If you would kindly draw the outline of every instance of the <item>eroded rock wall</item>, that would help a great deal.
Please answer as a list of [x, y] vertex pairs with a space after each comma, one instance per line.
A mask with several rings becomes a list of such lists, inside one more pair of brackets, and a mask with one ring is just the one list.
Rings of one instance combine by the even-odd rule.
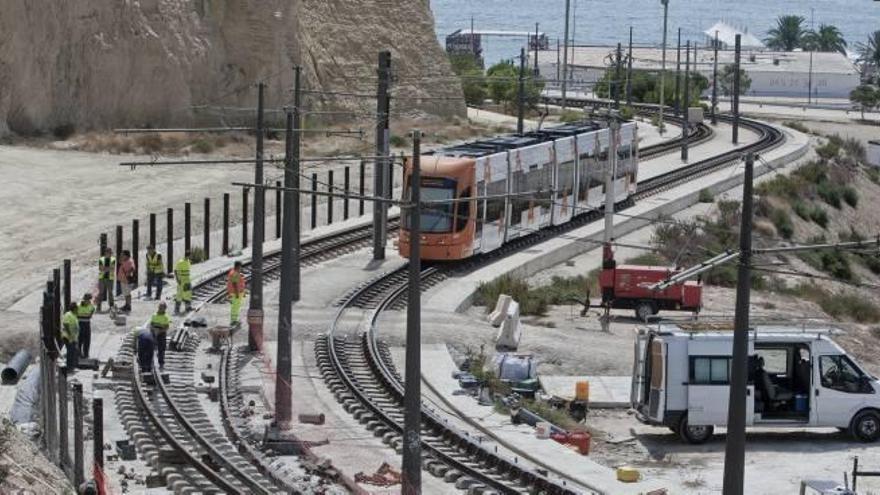
[[[400, 95], [396, 108], [450, 116], [465, 113], [458, 86], [434, 35], [433, 20], [427, 0], [4, 0], [0, 13], [0, 133], [11, 131], [21, 133], [48, 132], [67, 123], [81, 130], [122, 126], [155, 126], [191, 124], [200, 117], [217, 120], [218, 115], [197, 107], [204, 106], [254, 107], [253, 81], [267, 81], [267, 103], [277, 107], [289, 101], [293, 66], [303, 64], [305, 80], [310, 89], [375, 93], [377, 51], [391, 49], [397, 78], [394, 91]], [[309, 101], [313, 106], [369, 109], [375, 103], [356, 99], [312, 96]]]

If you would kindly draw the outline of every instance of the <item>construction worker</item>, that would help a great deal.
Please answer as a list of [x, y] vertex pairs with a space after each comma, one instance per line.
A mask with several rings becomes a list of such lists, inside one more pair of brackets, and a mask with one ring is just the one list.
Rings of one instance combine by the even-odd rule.
[[152, 369], [152, 363], [156, 345], [155, 337], [150, 328], [142, 328], [138, 331], [137, 338], [137, 356], [139, 366], [142, 372], [150, 372]]
[[152, 289], [155, 285], [156, 293], [156, 300], [161, 299], [161, 294], [163, 285], [164, 271], [164, 265], [162, 255], [155, 250], [153, 245], [147, 247], [146, 263], [147, 289], [146, 298], [150, 299], [152, 295]]
[[95, 307], [92, 303], [92, 295], [86, 292], [77, 307], [76, 311], [79, 324], [79, 332], [78, 345], [79, 357], [85, 358], [89, 358], [89, 353], [91, 330], [91, 319], [95, 311]]
[[164, 301], [159, 303], [157, 311], [151, 318], [150, 323], [150, 329], [156, 344], [156, 349], [158, 353], [158, 359], [160, 368], [164, 368], [166, 343], [167, 343], [167, 332], [170, 327], [171, 320], [167, 313], [167, 306]]
[[62, 318], [61, 334], [61, 338], [66, 350], [66, 369], [67, 373], [74, 373], [78, 363], [78, 349], [79, 323], [77, 315], [77, 302], [71, 302], [68, 307]]
[[116, 260], [112, 253], [112, 249], [105, 247], [103, 256], [98, 259], [99, 281], [99, 291], [97, 307], [97, 311], [101, 312], [101, 306], [104, 300], [107, 300], [110, 307], [114, 307], [114, 296], [113, 292], [116, 268]]
[[191, 311], [192, 291], [190, 273], [191, 269], [190, 252], [188, 249], [183, 257], [175, 264], [174, 273], [177, 283], [177, 292], [175, 298], [175, 314], [179, 314], [181, 302], [185, 303], [185, 307], [186, 311]]
[[131, 312], [131, 296], [132, 286], [135, 280], [136, 268], [129, 250], [122, 250], [121, 257], [117, 272], [117, 280], [121, 287], [125, 303], [120, 311]]
[[240, 324], [239, 316], [245, 295], [246, 285], [245, 279], [241, 271], [242, 265], [241, 261], [236, 261], [233, 268], [227, 273], [227, 295], [231, 304], [230, 313], [230, 327], [236, 328]]

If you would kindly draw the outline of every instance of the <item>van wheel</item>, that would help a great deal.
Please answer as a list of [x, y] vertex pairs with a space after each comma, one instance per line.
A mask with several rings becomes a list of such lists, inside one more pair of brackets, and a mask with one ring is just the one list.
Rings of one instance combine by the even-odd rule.
[[637, 319], [641, 322], [645, 322], [651, 316], [657, 313], [655, 309], [653, 304], [649, 302], [639, 302], [635, 309], [635, 315]]
[[880, 415], [875, 411], [868, 410], [858, 413], [852, 420], [850, 431], [853, 437], [858, 440], [864, 442], [874, 442], [880, 439]]
[[708, 425], [692, 426], [688, 424], [687, 417], [685, 414], [680, 421], [678, 429], [678, 432], [683, 441], [693, 444], [703, 444], [711, 438], [714, 432], [714, 425]]

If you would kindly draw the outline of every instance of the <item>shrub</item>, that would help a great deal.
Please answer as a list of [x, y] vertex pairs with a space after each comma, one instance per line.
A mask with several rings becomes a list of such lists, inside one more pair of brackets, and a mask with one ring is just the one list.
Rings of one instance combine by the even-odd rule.
[[829, 139], [824, 145], [816, 147], [816, 152], [819, 156], [821, 158], [825, 160], [831, 160], [839, 156], [840, 146], [838, 141], [833, 139]]
[[156, 153], [161, 151], [163, 146], [161, 134], [151, 132], [138, 135], [135, 139], [135, 144], [141, 149], [143, 153]]
[[870, 180], [874, 183], [880, 185], [880, 169], [874, 168], [872, 167], [865, 170]]
[[824, 201], [835, 208], [840, 209], [842, 205], [842, 199], [843, 193], [841, 188], [826, 180], [819, 183], [817, 187], [817, 193], [822, 199]]
[[866, 159], [866, 149], [863, 143], [857, 139], [853, 138], [848, 138], [843, 141], [842, 146], [843, 149], [846, 154], [856, 160], [863, 161]]
[[839, 294], [831, 294], [825, 293], [818, 302], [823, 311], [836, 318], [840, 318], [844, 317], [860, 323], [871, 323], [880, 321], [880, 308], [875, 303], [856, 293], [850, 292]]
[[190, 261], [194, 264], [200, 263], [207, 260], [206, 254], [203, 248], [199, 247], [192, 247], [190, 251]]
[[844, 201], [851, 207], [853, 208], [857, 207], [858, 201], [858, 193], [853, 187], [849, 186], [844, 186], [842, 189], [843, 193], [842, 193]]
[[398, 147], [403, 147], [407, 145], [407, 141], [405, 137], [398, 135], [390, 135], [389, 142], [391, 146]]
[[809, 134], [810, 130], [803, 124], [799, 122], [795, 121], [786, 121], [782, 124], [785, 126], [803, 133]]
[[860, 258], [868, 269], [875, 274], [880, 274], [880, 257], [873, 255], [866, 255], [860, 257]]
[[801, 201], [795, 201], [792, 206], [793, 210], [801, 219], [809, 221], [811, 218], [811, 214], [812, 208], [805, 203]]
[[634, 118], [635, 113], [632, 107], [628, 106], [622, 106], [620, 109], [619, 114], [622, 119], [630, 121]]
[[813, 205], [809, 212], [809, 218], [823, 229], [827, 227], [829, 219], [827, 213], [823, 208], [818, 205]]
[[486, 306], [486, 312], [491, 312], [500, 294], [507, 294], [519, 303], [521, 315], [536, 315], [541, 316], [545, 314], [548, 306], [543, 294], [531, 290], [523, 279], [505, 275], [491, 282], [480, 284], [475, 297], [475, 304]]
[[794, 227], [791, 221], [790, 215], [785, 210], [776, 208], [772, 212], [770, 218], [780, 235], [786, 239], [790, 239], [794, 233]]
[[710, 203], [714, 202], [714, 196], [709, 189], [702, 189], [699, 193], [698, 201], [701, 203]]
[[214, 143], [204, 138], [202, 138], [195, 141], [192, 145], [192, 150], [196, 152], [205, 154], [214, 151], [215, 147]]
[[836, 278], [847, 281], [855, 281], [856, 277], [852, 270], [847, 254], [839, 250], [814, 250], [799, 253], [799, 257], [809, 265], [816, 269], [827, 273]]
[[757, 185], [756, 190], [757, 194], [763, 196], [776, 196], [786, 198], [798, 198], [801, 192], [801, 188], [794, 179], [788, 176], [778, 175], [772, 179], [761, 183]]
[[574, 110], [566, 110], [561, 113], [560, 117], [560, 121], [564, 123], [570, 123], [579, 122], [584, 119], [584, 114], [582, 111]]
[[70, 123], [66, 123], [55, 126], [52, 131], [53, 136], [58, 139], [62, 140], [66, 140], [70, 137], [75, 133], [75, 128], [74, 124]]

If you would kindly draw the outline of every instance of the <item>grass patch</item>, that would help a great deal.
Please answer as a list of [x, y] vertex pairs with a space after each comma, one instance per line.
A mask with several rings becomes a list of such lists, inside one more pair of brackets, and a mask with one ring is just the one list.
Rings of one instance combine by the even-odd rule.
[[402, 147], [407, 146], [408, 142], [406, 138], [402, 136], [398, 135], [390, 135], [389, 142], [391, 146], [398, 147]]
[[817, 146], [815, 150], [819, 157], [825, 160], [832, 160], [838, 157], [840, 152], [840, 144], [838, 140], [833, 139], [829, 139], [824, 145]]
[[849, 186], [843, 186], [843, 197], [844, 201], [852, 208], [856, 208], [858, 203], [858, 193], [853, 187]]
[[811, 216], [812, 208], [808, 205], [802, 201], [796, 201], [792, 204], [792, 208], [796, 215], [797, 215], [802, 219], [807, 221], [811, 221]]
[[874, 303], [861, 295], [851, 292], [833, 295], [827, 294], [818, 302], [824, 311], [835, 318], [846, 318], [861, 323], [872, 323], [880, 321], [880, 308]]
[[583, 111], [573, 110], [565, 110], [560, 114], [559, 120], [564, 123], [573, 123], [582, 121], [584, 119], [584, 115]]
[[815, 269], [827, 273], [832, 276], [846, 281], [855, 282], [857, 278], [852, 269], [848, 255], [840, 250], [814, 250], [799, 252], [798, 257]]
[[194, 264], [200, 263], [206, 261], [207, 257], [205, 252], [203, 248], [199, 247], [192, 247], [190, 251], [190, 261]]
[[786, 121], [782, 123], [785, 126], [800, 132], [810, 134], [811, 132], [805, 125], [797, 121]]
[[875, 184], [880, 185], [880, 169], [872, 167], [868, 167], [866, 171], [868, 178]]
[[779, 234], [786, 239], [791, 239], [794, 233], [794, 226], [788, 212], [780, 208], [774, 208], [770, 215], [770, 219]]

